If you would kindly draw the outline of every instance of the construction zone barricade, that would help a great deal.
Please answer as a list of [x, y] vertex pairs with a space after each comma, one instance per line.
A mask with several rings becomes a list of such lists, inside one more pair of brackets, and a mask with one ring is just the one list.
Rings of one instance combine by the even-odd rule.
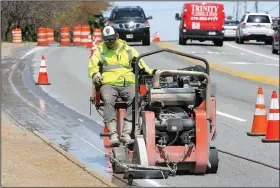
[[79, 25], [75, 26], [73, 28], [73, 45], [75, 46], [79, 46], [81, 43], [81, 26]]
[[258, 88], [257, 99], [255, 107], [255, 111], [254, 115], [253, 120], [251, 131], [252, 132], [247, 132], [247, 135], [250, 136], [263, 136], [266, 134], [267, 120], [267, 115], [265, 107], [264, 99], [264, 95], [263, 90], [262, 88]]
[[271, 102], [268, 119], [267, 126], [267, 128], [265, 138], [262, 139], [262, 142], [267, 143], [279, 143], [280, 141], [279, 130], [280, 132], [279, 125], [279, 106], [278, 97], [276, 91], [273, 91], [272, 93]]
[[16, 28], [12, 30], [12, 42], [15, 43], [22, 43], [22, 30], [20, 28]]
[[94, 35], [93, 35], [96, 45], [98, 45], [101, 41], [102, 43], [102, 34], [101, 29], [95, 28], [94, 31]]
[[52, 83], [49, 83], [47, 70], [46, 66], [45, 57], [46, 56], [42, 55], [41, 60], [40, 68], [38, 76], [38, 81], [34, 84], [39, 85], [49, 85]]
[[47, 32], [46, 28], [42, 27], [39, 27], [37, 30], [37, 45], [40, 46], [47, 46], [48, 44], [47, 36]]
[[54, 30], [52, 28], [48, 28], [46, 29], [47, 31], [47, 38], [48, 44], [54, 44]]
[[69, 27], [61, 27], [60, 30], [60, 45], [63, 46], [69, 46], [70, 44], [70, 31]]
[[92, 48], [92, 41], [91, 34], [89, 34], [88, 37], [87, 48]]
[[92, 43], [92, 47], [90, 51], [90, 57], [91, 57], [97, 48], [96, 41], [95, 43], [95, 38], [93, 38]]
[[86, 47], [87, 47], [88, 43], [88, 37], [90, 33], [90, 26], [88, 25], [82, 25], [81, 28], [81, 40], [80, 45]]

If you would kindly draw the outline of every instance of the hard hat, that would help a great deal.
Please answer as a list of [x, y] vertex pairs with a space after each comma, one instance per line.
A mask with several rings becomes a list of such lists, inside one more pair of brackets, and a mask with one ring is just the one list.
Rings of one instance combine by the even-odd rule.
[[104, 43], [105, 42], [110, 42], [116, 40], [116, 34], [115, 29], [111, 26], [106, 26], [103, 30], [102, 35]]

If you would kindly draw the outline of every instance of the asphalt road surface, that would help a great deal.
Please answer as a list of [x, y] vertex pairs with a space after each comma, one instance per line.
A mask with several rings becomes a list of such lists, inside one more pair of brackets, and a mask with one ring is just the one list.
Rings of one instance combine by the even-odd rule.
[[[17, 64], [25, 64], [26, 69], [15, 65], [16, 61], [7, 61], [4, 72], [10, 79], [6, 79], [7, 93], [12, 93], [18, 96], [21, 95], [20, 100], [24, 103], [30, 103], [24, 108], [29, 108], [29, 115], [21, 119], [36, 116], [33, 114], [44, 113], [44, 123], [41, 122], [42, 114], [36, 120], [42, 132], [57, 143], [62, 145], [71, 153], [94, 170], [99, 171], [102, 175], [106, 176], [106, 161], [101, 150], [103, 142], [99, 138], [98, 134], [102, 129], [102, 118], [93, 108], [91, 117], [89, 114], [89, 98], [91, 94], [91, 81], [87, 76], [87, 69], [89, 57], [89, 49], [81, 47], [60, 47], [55, 45], [48, 47], [36, 47], [30, 50], [23, 50], [20, 54], [23, 58]], [[279, 88], [272, 85], [247, 80], [218, 71], [212, 69], [210, 73], [213, 82], [217, 83], [217, 127], [218, 135], [216, 143], [217, 148], [235, 154], [275, 166], [279, 168], [279, 144], [265, 144], [261, 142], [261, 137], [249, 137], [245, 134], [251, 129], [258, 87], [262, 87], [264, 91], [265, 101], [268, 112], [270, 104], [271, 94], [274, 89], [278, 92]], [[153, 44], [149, 47], [133, 46], [141, 53], [165, 47], [172, 47], [181, 51], [204, 57], [211, 62], [241, 71], [245, 74], [250, 74], [279, 79], [279, 56], [272, 54], [269, 46], [255, 45], [247, 45], [241, 46], [231, 42], [226, 42], [223, 47], [213, 47], [206, 45], [192, 45], [180, 46], [175, 42]], [[279, 186], [279, 170], [273, 169], [225, 154], [219, 153], [220, 162], [218, 173], [213, 175], [197, 176], [182, 176], [170, 177], [166, 180], [140, 180], [134, 181], [141, 186], [182, 186], [186, 187], [197, 186]], [[143, 58], [151, 68], [166, 69], [175, 69], [193, 65], [193, 62], [168, 53], [162, 53]], [[37, 79], [41, 56], [45, 54], [48, 74], [51, 85], [43, 86], [35, 86], [34, 83]], [[9, 112], [18, 116], [18, 110], [8, 108], [11, 103], [6, 102], [6, 106]], [[23, 84], [14, 76], [21, 71], [23, 75]], [[31, 92], [39, 98], [36, 103], [27, 92]], [[228, 62], [245, 62], [253, 64], [233, 64]], [[31, 124], [32, 119], [27, 122], [22, 120], [27, 126]], [[37, 112], [32, 111], [32, 105], [34, 105]], [[265, 63], [274, 65], [261, 65]], [[252, 52], [260, 54], [261, 55], [252, 54]], [[28, 89], [23, 90], [23, 86]]]

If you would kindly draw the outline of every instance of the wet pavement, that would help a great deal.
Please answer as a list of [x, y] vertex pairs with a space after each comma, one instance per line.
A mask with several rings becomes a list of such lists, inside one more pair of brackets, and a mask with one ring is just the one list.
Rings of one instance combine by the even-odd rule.
[[[44, 92], [40, 86], [36, 86], [32, 77], [35, 70], [36, 73], [40, 67], [34, 66], [32, 60], [36, 59], [38, 66], [40, 58], [39, 53], [33, 55], [28, 56], [16, 66], [10, 80], [6, 80], [5, 86], [5, 91], [9, 96], [4, 97], [6, 108], [18, 118], [27, 127], [38, 130], [59, 145], [83, 162], [90, 168], [105, 176], [109, 176], [106, 170], [106, 159], [103, 154], [103, 141], [98, 137], [103, 128], [102, 126], [94, 122], [97, 118], [92, 115], [92, 119], [82, 116], [81, 114], [86, 115], [87, 108], [86, 104], [87, 90], [88, 88], [86, 82], [84, 83], [81, 76], [87, 65], [79, 66], [84, 62], [77, 59], [88, 53], [86, 49], [81, 52], [76, 49], [59, 49], [48, 47], [48, 50], [44, 51], [54, 57], [48, 66], [54, 86], [59, 88], [58, 92], [45, 92], [52, 87], [47, 86], [43, 86]], [[156, 186], [160, 185], [173, 186], [189, 186], [222, 185], [229, 186], [273, 185], [279, 185], [279, 173], [261, 166], [220, 154], [221, 163], [219, 173], [215, 175], [210, 175], [203, 178], [199, 176], [182, 176], [172, 177], [167, 180], [158, 180], [152, 181], [146, 180], [139, 183], [142, 186]], [[222, 148], [226, 148], [240, 154], [252, 156], [255, 158], [260, 158], [271, 163], [278, 163], [277, 156], [275, 150], [275, 145], [266, 145], [259, 149], [259, 142], [244, 136], [251, 124], [247, 122], [240, 122], [224, 117], [218, 116], [217, 120], [219, 127], [219, 141], [218, 146]], [[238, 110], [244, 117], [251, 117], [251, 106], [254, 107], [255, 99], [253, 94], [249, 94], [256, 86], [238, 80], [239, 87], [235, 87], [240, 90], [247, 89], [246, 95], [242, 97], [242, 92], [237, 91], [241, 96], [232, 93], [232, 88], [226, 86], [231, 78], [213, 72], [212, 75], [216, 81], [226, 82], [220, 83], [219, 92], [225, 95], [219, 96], [219, 107], [224, 112], [236, 115]], [[161, 66], [168, 65], [165, 61], [166, 56], [160, 56], [156, 58]], [[4, 72], [8, 77], [12, 70], [12, 66], [6, 63]], [[173, 58], [173, 66], [185, 66], [182, 62]], [[72, 79], [81, 80], [81, 82], [73, 82], [67, 74], [72, 74]], [[76, 109], [82, 109], [82, 114], [70, 109]], [[56, 101], [61, 101], [72, 108], [67, 108], [61, 103]], [[235, 86], [237, 81], [232, 79], [230, 83]], [[71, 100], [75, 102], [74, 108], [69, 103]], [[17, 73], [22, 73], [22, 82]], [[77, 100], [77, 92], [82, 99]], [[246, 100], [249, 104], [242, 104]], [[45, 93], [50, 93], [53, 98]], [[50, 65], [52, 62], [53, 65], [52, 70]], [[58, 76], [64, 76], [63, 80]], [[72, 90], [74, 90], [73, 93], [67, 93]], [[26, 67], [21, 67], [23, 63]], [[67, 101], [65, 98], [67, 94]]]
[[[20, 59], [20, 55], [13, 56], [13, 58], [6, 58], [2, 59], [2, 109], [20, 124], [27, 129], [33, 131], [35, 130], [45, 135], [52, 141], [77, 158], [91, 169], [96, 171], [103, 176], [111, 179], [111, 175], [108, 171], [108, 160], [104, 154], [103, 141], [98, 134], [104, 130], [102, 126], [66, 107], [55, 100], [42, 91], [41, 87], [35, 85], [32, 75], [33, 54], [32, 54]], [[16, 54], [23, 54], [23, 51], [27, 51], [31, 48], [26, 48], [22, 51], [18, 50]]]

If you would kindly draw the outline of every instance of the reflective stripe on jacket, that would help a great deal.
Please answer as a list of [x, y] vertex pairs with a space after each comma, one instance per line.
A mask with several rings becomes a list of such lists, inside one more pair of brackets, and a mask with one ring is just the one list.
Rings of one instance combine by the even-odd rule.
[[[88, 67], [88, 77], [92, 79], [92, 75], [98, 72], [102, 73], [103, 80], [102, 84], [107, 84], [119, 86], [123, 86], [135, 84], [135, 78], [131, 64], [131, 60], [139, 55], [137, 51], [134, 48], [127, 45], [126, 41], [118, 39], [118, 48], [114, 50], [108, 49], [104, 42], [101, 42], [90, 59]], [[139, 63], [140, 68], [143, 68], [147, 73], [151, 75], [153, 70], [148, 67], [143, 60], [142, 58]]]

